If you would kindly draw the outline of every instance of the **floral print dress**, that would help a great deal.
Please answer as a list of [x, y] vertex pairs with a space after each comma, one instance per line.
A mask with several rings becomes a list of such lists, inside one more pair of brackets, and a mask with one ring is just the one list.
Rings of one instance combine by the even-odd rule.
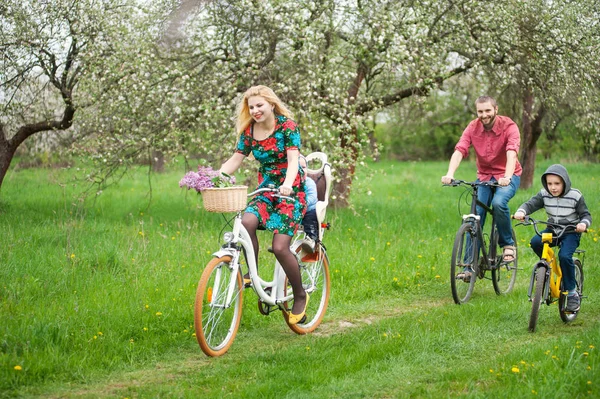
[[[236, 152], [248, 156], [251, 152], [260, 163], [258, 178], [259, 188], [274, 185], [277, 189], [284, 183], [286, 176], [288, 163], [287, 156], [287, 150], [294, 149], [300, 149], [300, 133], [295, 122], [281, 115], [276, 115], [275, 129], [270, 136], [263, 140], [256, 140], [253, 136], [253, 125], [251, 124], [241, 135], [237, 145]], [[304, 171], [300, 168], [292, 186], [295, 201], [274, 197], [272, 193], [263, 193], [255, 197], [249, 202], [245, 212], [249, 212], [257, 216], [259, 223], [259, 228], [264, 228], [274, 233], [285, 234], [293, 236], [296, 232], [302, 220], [306, 210], [305, 179]]]

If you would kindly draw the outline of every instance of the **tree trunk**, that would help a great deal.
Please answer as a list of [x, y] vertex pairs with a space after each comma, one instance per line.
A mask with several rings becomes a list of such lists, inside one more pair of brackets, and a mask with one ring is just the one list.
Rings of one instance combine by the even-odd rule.
[[351, 187], [356, 169], [356, 164], [358, 157], [357, 132], [357, 128], [355, 125], [352, 130], [346, 134], [342, 134], [341, 141], [341, 147], [349, 150], [349, 154], [343, 158], [347, 163], [337, 169], [337, 173], [340, 179], [339, 182], [335, 182], [332, 190], [334, 198], [332, 201], [332, 205], [337, 208], [343, 208], [348, 207]]
[[152, 169], [154, 172], [160, 173], [164, 172], [165, 158], [164, 153], [161, 151], [157, 150], [153, 150], [152, 153], [151, 159]]
[[12, 160], [15, 153], [16, 149], [6, 138], [4, 130], [4, 125], [0, 124], [0, 188], [1, 190], [3, 180], [7, 172]]
[[534, 111], [534, 102], [535, 98], [530, 88], [527, 88], [524, 93], [523, 98], [522, 130], [521, 151], [521, 156], [520, 160], [523, 170], [521, 177], [520, 188], [527, 189], [531, 187], [533, 183], [533, 179], [535, 171], [535, 164], [537, 149], [537, 142], [543, 132], [541, 123], [546, 113], [546, 109], [543, 102], [537, 112]]

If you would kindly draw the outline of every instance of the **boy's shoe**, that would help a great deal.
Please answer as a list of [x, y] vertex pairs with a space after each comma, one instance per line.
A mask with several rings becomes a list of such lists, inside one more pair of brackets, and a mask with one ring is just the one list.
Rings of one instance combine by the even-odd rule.
[[576, 312], [580, 310], [580, 299], [579, 295], [576, 293], [572, 295], [567, 296], [567, 304], [565, 310], [568, 312]]

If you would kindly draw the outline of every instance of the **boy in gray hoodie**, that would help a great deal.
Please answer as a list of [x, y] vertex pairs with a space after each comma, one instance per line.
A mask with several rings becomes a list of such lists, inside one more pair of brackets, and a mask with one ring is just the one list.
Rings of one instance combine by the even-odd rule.
[[[573, 255], [579, 245], [582, 232], [586, 231], [591, 224], [592, 218], [581, 192], [571, 187], [571, 182], [566, 168], [558, 163], [550, 166], [541, 177], [543, 188], [529, 200], [519, 207], [514, 215], [515, 219], [522, 220], [526, 216], [544, 207], [548, 217], [548, 222], [563, 225], [572, 224], [576, 225], [575, 233], [565, 234], [558, 240], [553, 241], [551, 246], [560, 245], [559, 260], [563, 276], [563, 286], [568, 292], [566, 311], [577, 312], [580, 307], [580, 299], [576, 291], [575, 270]], [[530, 245], [536, 254], [541, 258], [543, 247], [541, 237], [536, 234], [531, 240]], [[542, 232], [552, 232], [551, 227]]]

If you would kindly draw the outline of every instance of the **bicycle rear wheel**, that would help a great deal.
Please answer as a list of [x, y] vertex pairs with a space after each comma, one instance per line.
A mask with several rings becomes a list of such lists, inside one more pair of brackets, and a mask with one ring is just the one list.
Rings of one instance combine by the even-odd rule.
[[[469, 300], [472, 294], [477, 276], [477, 269], [479, 249], [477, 243], [477, 238], [474, 233], [472, 224], [464, 223], [460, 227], [456, 235], [453, 248], [451, 262], [451, 289], [454, 301], [457, 304], [465, 303]], [[471, 272], [470, 279], [461, 278], [460, 273]]]
[[[516, 237], [514, 230], [512, 230], [512, 236], [515, 248], [515, 253], [514, 260], [510, 262], [504, 262], [501, 249], [498, 245], [498, 235], [496, 230], [495, 235], [494, 243], [491, 243], [496, 249], [495, 265], [492, 269], [492, 281], [496, 294], [501, 295], [509, 293], [513, 290], [516, 279], [518, 264], [518, 251]], [[493, 227], [497, 230], [497, 226]]]
[[540, 308], [544, 290], [546, 271], [546, 267], [538, 267], [534, 269], [535, 277], [534, 283], [535, 287], [534, 296], [532, 299], [532, 308], [529, 321], [529, 332], [535, 332]]
[[[214, 258], [209, 262], [203, 272], [197, 289], [194, 312], [194, 323], [197, 340], [202, 350], [206, 355], [214, 357], [223, 355], [232, 344], [235, 337], [241, 320], [243, 299], [243, 292], [244, 286], [241, 272], [238, 267], [234, 272], [230, 266], [232, 260], [231, 256], [225, 256], [218, 258]], [[233, 278], [235, 279], [233, 296], [231, 302], [227, 303], [228, 288]]]
[[[578, 312], [571, 313], [565, 311], [567, 295], [563, 294], [561, 288], [561, 292], [559, 300], [559, 310], [560, 316], [563, 322], [567, 323], [571, 322], [575, 320]], [[574, 259], [575, 269], [576, 290], [581, 300], [582, 294], [584, 277], [582, 265], [580, 259]]]
[[[303, 257], [299, 256], [299, 262], [303, 285], [310, 297], [304, 320], [296, 324], [289, 324], [286, 312], [289, 313], [293, 305], [293, 301], [284, 302], [283, 316], [290, 329], [296, 333], [301, 335], [309, 333], [315, 330], [320, 324], [327, 310], [331, 286], [328, 257], [325, 249], [320, 242], [315, 245], [315, 253]], [[299, 247], [297, 252], [301, 252], [301, 247]], [[287, 288], [287, 277], [285, 283]]]

